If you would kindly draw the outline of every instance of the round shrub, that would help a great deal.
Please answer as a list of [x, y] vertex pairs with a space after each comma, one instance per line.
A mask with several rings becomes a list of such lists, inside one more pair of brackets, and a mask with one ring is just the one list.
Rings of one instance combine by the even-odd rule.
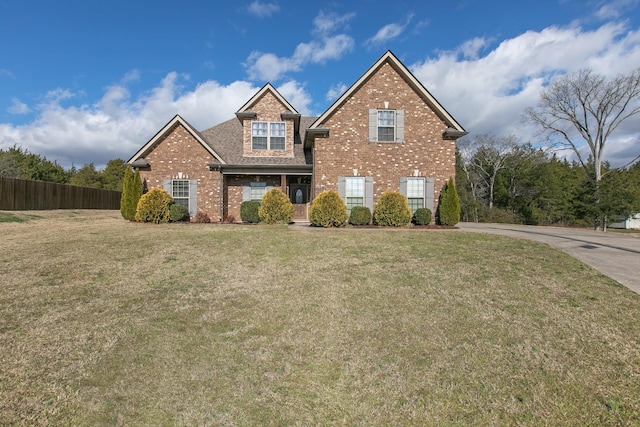
[[170, 221], [173, 222], [189, 221], [190, 218], [186, 207], [185, 206], [173, 203], [169, 206], [170, 216]]
[[258, 223], [260, 219], [258, 213], [261, 202], [257, 200], [253, 200], [249, 201], [246, 201], [241, 204], [240, 212], [240, 216], [242, 221], [248, 223]]
[[141, 222], [165, 223], [170, 220], [170, 205], [173, 201], [172, 197], [165, 190], [154, 188], [147, 193], [141, 196], [137, 206], [135, 220]]
[[432, 217], [432, 211], [426, 208], [417, 208], [413, 215], [412, 223], [416, 225], [429, 225], [431, 221]]
[[283, 223], [286, 224], [292, 222], [293, 218], [294, 208], [287, 195], [277, 188], [275, 188], [264, 194], [258, 212], [260, 221], [269, 224]]
[[194, 218], [194, 222], [197, 223], [211, 223], [211, 220], [209, 216], [206, 212], [198, 211], [195, 217]]
[[314, 226], [329, 227], [340, 227], [346, 225], [348, 217], [346, 204], [336, 191], [330, 190], [322, 192], [316, 196], [311, 205], [309, 216], [310, 221]]
[[351, 211], [349, 218], [349, 223], [356, 226], [361, 225], [369, 225], [371, 222], [371, 218], [372, 218], [370, 209], [368, 207], [360, 206], [354, 206]]
[[385, 226], [404, 226], [410, 223], [412, 217], [410, 207], [409, 209], [407, 198], [399, 192], [395, 191], [387, 191], [382, 194], [374, 210], [374, 220], [376, 225]]

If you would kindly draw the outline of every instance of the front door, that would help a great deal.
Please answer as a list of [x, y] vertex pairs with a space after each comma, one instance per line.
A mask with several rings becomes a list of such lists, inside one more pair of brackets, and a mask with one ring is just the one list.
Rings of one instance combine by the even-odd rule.
[[290, 195], [290, 199], [294, 207], [294, 219], [307, 219], [307, 210], [309, 194], [309, 184], [290, 184], [289, 189]]

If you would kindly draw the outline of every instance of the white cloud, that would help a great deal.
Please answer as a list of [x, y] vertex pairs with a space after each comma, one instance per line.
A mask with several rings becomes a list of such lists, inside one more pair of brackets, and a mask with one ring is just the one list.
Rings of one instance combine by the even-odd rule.
[[19, 99], [14, 97], [12, 100], [12, 105], [6, 110], [11, 114], [19, 115], [26, 114], [30, 111], [30, 110], [27, 104], [23, 103]]
[[353, 48], [354, 44], [353, 38], [346, 34], [332, 34], [338, 28], [345, 29], [347, 22], [356, 15], [352, 13], [343, 15], [327, 14], [321, 11], [315, 19], [312, 31], [314, 39], [307, 43], [298, 44], [291, 57], [279, 57], [272, 53], [266, 53], [255, 51], [250, 54], [245, 64], [250, 80], [276, 81], [282, 78], [286, 73], [300, 71], [307, 63], [322, 64], [329, 60], [338, 59]]
[[249, 4], [247, 10], [253, 15], [260, 17], [269, 17], [274, 13], [278, 12], [280, 8], [278, 4], [274, 3], [262, 3], [256, 0]]
[[596, 11], [595, 16], [601, 19], [616, 19], [622, 17], [629, 10], [636, 6], [640, 1], [638, 0], [607, 0], [605, 1], [600, 1], [601, 4], [600, 8]]
[[14, 74], [10, 71], [6, 69], [0, 69], [0, 76], [3, 76], [11, 78], [15, 78]]
[[388, 42], [391, 40], [396, 38], [402, 34], [410, 22], [414, 15], [410, 14], [404, 24], [396, 23], [387, 24], [378, 30], [374, 36], [367, 40], [366, 44], [380, 45]]
[[339, 83], [331, 86], [326, 95], [326, 100], [330, 101], [334, 101], [344, 93], [348, 89], [347, 85], [341, 82]]
[[[533, 127], [520, 121], [522, 114], [526, 108], [537, 104], [541, 90], [555, 77], [586, 67], [591, 68], [598, 73], [611, 76], [621, 73], [629, 73], [640, 64], [640, 31], [630, 31], [623, 23], [608, 23], [588, 32], [576, 26], [560, 27], [549, 27], [539, 32], [529, 31], [516, 37], [505, 40], [481, 57], [479, 47], [486, 49], [486, 43], [481, 39], [468, 40], [455, 50], [441, 53], [435, 58], [430, 58], [409, 67], [426, 87], [469, 132], [476, 134], [491, 132], [501, 135], [513, 134], [525, 141], [536, 142], [536, 133]], [[626, 135], [619, 135], [619, 149], [623, 151], [633, 138], [629, 139]]]
[[[110, 85], [100, 100], [91, 105], [87, 104], [67, 107], [62, 106], [61, 102], [77, 95], [66, 89], [57, 89], [48, 93], [45, 102], [39, 105], [37, 118], [33, 122], [22, 125], [0, 124], [0, 148], [4, 149], [16, 145], [43, 156], [68, 168], [73, 164], [77, 166], [92, 162], [98, 167], [104, 166], [108, 160], [116, 158], [128, 159], [132, 155], [175, 115], [179, 114], [195, 127], [202, 130], [233, 117], [233, 113], [241, 106], [259, 89], [249, 82], [237, 81], [227, 85], [222, 85], [215, 81], [207, 81], [198, 85], [192, 90], [184, 91], [182, 85], [186, 76], [173, 72], [166, 75], [157, 87], [133, 100], [125, 83]], [[283, 87], [283, 92], [292, 97], [291, 101], [299, 102], [304, 109], [309, 103], [301, 87], [291, 82]]]

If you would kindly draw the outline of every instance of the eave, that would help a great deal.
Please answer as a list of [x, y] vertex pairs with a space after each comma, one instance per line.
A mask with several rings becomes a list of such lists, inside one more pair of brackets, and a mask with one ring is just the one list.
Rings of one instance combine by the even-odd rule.
[[211, 163], [207, 165], [211, 171], [219, 171], [223, 174], [250, 175], [269, 175], [273, 174], [278, 175], [282, 174], [293, 175], [307, 175], [312, 173], [313, 166], [308, 164], [298, 165], [282, 165], [266, 164], [262, 165], [240, 164], [225, 164]]

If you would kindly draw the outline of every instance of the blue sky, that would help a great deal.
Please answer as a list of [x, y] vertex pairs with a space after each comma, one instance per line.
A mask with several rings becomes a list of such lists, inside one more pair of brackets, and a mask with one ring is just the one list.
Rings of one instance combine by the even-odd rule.
[[[304, 1], [252, 0], [228, 2], [196, 0], [172, 1], [0, 0], [0, 149], [17, 145], [67, 167], [92, 162], [100, 168], [111, 158], [127, 159], [177, 113], [201, 130], [233, 117], [233, 113], [269, 80], [302, 114], [319, 115], [387, 50], [391, 49], [470, 134], [516, 135], [523, 141], [537, 142], [534, 129], [519, 120], [524, 109], [536, 103], [541, 89], [554, 77], [586, 67], [607, 75], [627, 73], [640, 66], [640, 0], [549, 0], [527, 1], [453, 0], [449, 2], [423, 1]], [[640, 153], [640, 119], [623, 126], [607, 155], [614, 164]]]

